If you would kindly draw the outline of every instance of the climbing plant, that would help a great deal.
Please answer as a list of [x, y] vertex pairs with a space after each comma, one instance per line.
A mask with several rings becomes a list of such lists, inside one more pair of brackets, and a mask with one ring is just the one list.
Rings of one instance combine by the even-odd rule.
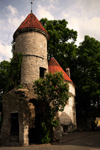
[[16, 54], [16, 52], [13, 56], [13, 58], [9, 61], [11, 62], [5, 61], [0, 62], [0, 93], [1, 93], [3, 94], [7, 92], [13, 88], [15, 87], [13, 86], [20, 84], [19, 81], [20, 83], [21, 68], [22, 58], [22, 54]]
[[18, 54], [16, 52], [10, 62], [10, 65], [8, 74], [9, 78], [8, 89], [10, 89], [14, 87], [16, 85], [20, 84], [21, 69], [22, 58], [22, 54]]
[[35, 94], [37, 94], [37, 99], [39, 107], [39, 110], [38, 110], [40, 114], [39, 116], [40, 118], [40, 123], [39, 121], [41, 134], [40, 140], [40, 143], [46, 143], [50, 142], [53, 138], [53, 127], [59, 126], [58, 125], [57, 117], [57, 112], [59, 111], [63, 111], [64, 107], [66, 104], [69, 97], [68, 92], [68, 86], [67, 82], [64, 81], [63, 74], [58, 72], [58, 73], [51, 74], [51, 73], [46, 74], [44, 78], [40, 78], [40, 79], [35, 81], [33, 86], [34, 88]]

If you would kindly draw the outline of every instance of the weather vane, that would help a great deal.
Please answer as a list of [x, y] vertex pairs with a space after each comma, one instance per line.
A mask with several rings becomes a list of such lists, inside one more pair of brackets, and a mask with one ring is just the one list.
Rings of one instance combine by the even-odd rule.
[[34, 0], [31, 0], [31, 14], [32, 12], [32, 5]]

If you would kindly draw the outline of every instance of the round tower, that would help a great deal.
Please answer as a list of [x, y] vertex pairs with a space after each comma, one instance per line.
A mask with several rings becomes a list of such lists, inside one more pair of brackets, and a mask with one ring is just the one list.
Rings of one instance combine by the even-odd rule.
[[21, 74], [21, 84], [33, 84], [33, 80], [34, 81], [40, 77], [43, 77], [45, 72], [48, 72], [47, 52], [47, 41], [49, 38], [49, 36], [47, 32], [39, 21], [33, 13], [30, 13], [26, 18], [15, 32], [13, 36], [15, 43], [15, 53], [22, 53], [23, 57], [22, 59]]

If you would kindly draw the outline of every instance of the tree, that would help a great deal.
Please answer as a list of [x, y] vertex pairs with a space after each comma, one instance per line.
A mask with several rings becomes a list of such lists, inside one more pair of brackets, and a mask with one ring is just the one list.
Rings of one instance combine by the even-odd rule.
[[1, 128], [3, 114], [1, 113], [2, 111], [2, 95], [7, 91], [8, 77], [8, 72], [10, 63], [9, 62], [4, 60], [5, 61], [0, 62], [0, 130]]
[[14, 54], [14, 55], [10, 62], [6, 61], [5, 60], [0, 63], [0, 93], [4, 94], [5, 93], [12, 89], [13, 88], [17, 85], [18, 85], [20, 81], [21, 67], [22, 58], [22, 54]]
[[76, 100], [78, 101], [78, 110], [84, 110], [85, 112], [89, 112], [90, 108], [92, 105], [96, 105], [98, 102], [98, 108], [99, 110], [100, 99], [99, 101], [100, 93], [100, 59], [100, 42], [96, 40], [95, 39], [88, 36], [85, 36], [85, 38], [83, 42], [80, 45], [77, 52], [77, 64], [75, 73], [73, 78], [76, 80], [74, 80], [77, 86]]
[[4, 60], [5, 61], [0, 62], [0, 93], [2, 93], [2, 94], [6, 92], [7, 91], [7, 87], [8, 81], [9, 80], [8, 73], [10, 65], [10, 63], [9, 62]]
[[50, 36], [50, 39], [48, 43], [48, 58], [54, 56], [56, 59], [60, 64], [65, 71], [66, 66], [67, 67], [70, 67], [71, 73], [71, 77], [74, 82], [76, 86], [76, 100], [78, 103], [78, 110], [84, 110], [89, 112], [90, 106], [92, 105], [96, 106], [97, 103], [98, 105], [98, 110], [100, 110], [99, 108], [100, 104], [100, 95], [99, 91], [100, 85], [99, 86], [100, 80], [100, 67], [99, 69], [100, 63], [100, 42], [88, 36], [85, 36], [85, 38], [83, 42], [81, 43], [79, 47], [76, 47], [75, 43], [77, 36], [77, 32], [73, 30], [68, 29], [67, 26], [68, 22], [65, 20], [54, 20], [50, 21], [45, 18], [46, 19], [41, 19], [41, 22], [46, 29]]
[[42, 136], [40, 140], [41, 143], [47, 143], [51, 140], [51, 136], [53, 135], [50, 135], [52, 132], [54, 126], [58, 125], [58, 123], [56, 119], [55, 118], [57, 112], [59, 111], [63, 111], [64, 107], [66, 104], [69, 97], [68, 94], [68, 86], [67, 82], [64, 82], [64, 79], [62, 74], [61, 73], [57, 73], [53, 74], [50, 73], [46, 74], [44, 78], [40, 78], [40, 79], [35, 81], [34, 84], [34, 90], [36, 95], [37, 93], [37, 100], [39, 103], [39, 110], [38, 110], [40, 114], [40, 120], [41, 120], [39, 124], [43, 126], [39, 127], [43, 129], [39, 131], [42, 132], [41, 135]]
[[76, 57], [76, 45], [74, 44], [76, 40], [77, 36], [77, 32], [72, 29], [69, 29], [67, 26], [68, 22], [65, 19], [61, 20], [48, 20], [45, 18], [46, 19], [41, 19], [40, 21], [47, 31], [50, 37], [50, 39], [48, 43], [48, 59], [52, 57], [52, 56], [56, 58], [55, 59], [59, 62], [63, 69], [65, 69], [67, 67], [73, 67], [74, 60]]
[[16, 86], [16, 85], [20, 84], [21, 70], [22, 56], [22, 54], [20, 54], [14, 53], [13, 57], [10, 62], [10, 66], [8, 74], [9, 74], [9, 81], [10, 81], [8, 86], [8, 90], [10, 90]]

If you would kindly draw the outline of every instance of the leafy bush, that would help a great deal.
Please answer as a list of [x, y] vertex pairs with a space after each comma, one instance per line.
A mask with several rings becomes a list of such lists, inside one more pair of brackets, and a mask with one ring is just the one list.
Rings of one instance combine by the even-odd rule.
[[37, 100], [40, 107], [39, 109], [41, 120], [40, 118], [41, 122], [42, 129], [41, 136], [41, 143], [46, 143], [50, 142], [53, 138], [53, 127], [57, 127], [59, 124], [59, 123], [56, 116], [58, 111], [63, 111], [64, 107], [66, 104], [69, 97], [68, 90], [69, 89], [68, 86], [67, 82], [64, 81], [63, 74], [58, 72], [58, 73], [51, 74], [51, 73], [46, 74], [44, 78], [40, 78], [40, 79], [35, 81], [33, 86], [35, 94], [37, 94]]

